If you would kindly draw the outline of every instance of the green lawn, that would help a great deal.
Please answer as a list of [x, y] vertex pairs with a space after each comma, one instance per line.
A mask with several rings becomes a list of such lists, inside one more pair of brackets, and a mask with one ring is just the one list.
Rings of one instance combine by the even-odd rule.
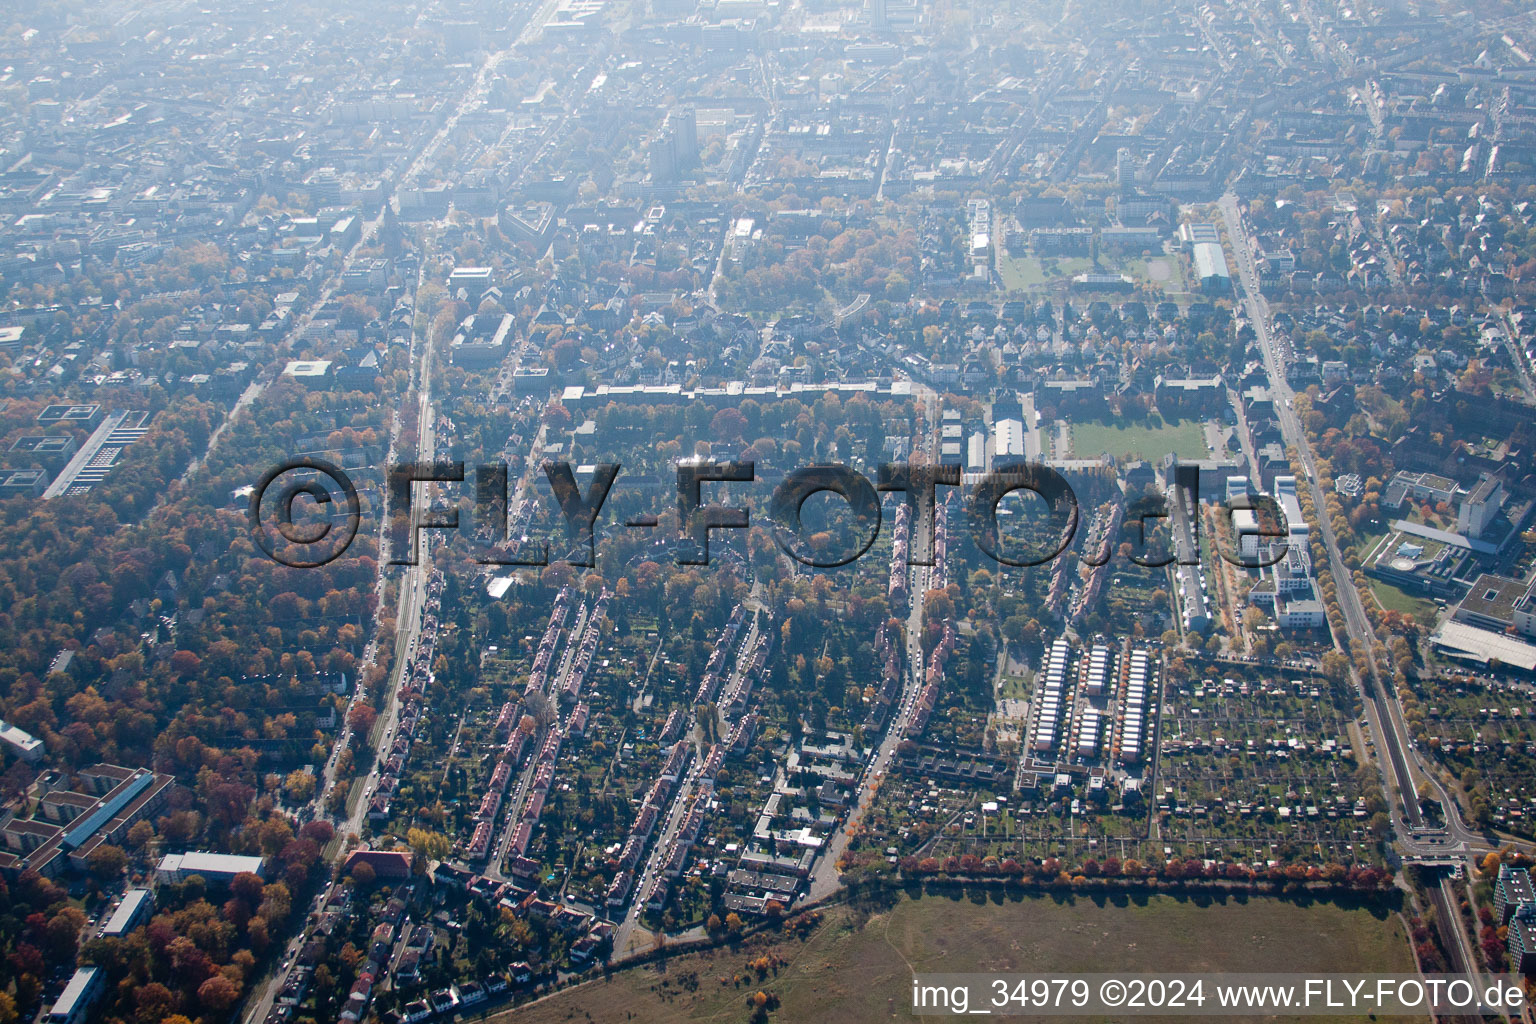
[[1387, 520], [1373, 520], [1363, 525], [1362, 529], [1357, 532], [1357, 549], [1362, 560], [1375, 551], [1377, 547], [1390, 531]]
[[1411, 594], [1385, 580], [1372, 579], [1371, 588], [1378, 602], [1384, 610], [1397, 612], [1410, 615], [1426, 625], [1433, 624], [1438, 611], [1437, 605], [1431, 600]]
[[[747, 996], [762, 988], [783, 1001], [768, 1019], [784, 1024], [820, 1021], [859, 1024], [911, 1019], [911, 980], [914, 972], [1091, 972], [1177, 970], [1196, 972], [1282, 971], [1413, 973], [1414, 963], [1401, 920], [1383, 905], [1345, 907], [1323, 901], [1299, 903], [1264, 897], [1186, 898], [1142, 894], [1030, 896], [978, 890], [899, 899], [891, 909], [871, 915], [835, 909], [806, 941], [753, 940], [742, 949], [681, 956], [664, 968], [627, 970], [496, 1017], [514, 1024], [572, 1021], [644, 1021], [654, 1024], [748, 1020]], [[783, 960], [760, 978], [746, 968], [747, 962], [768, 952]], [[1072, 1017], [1079, 1024], [1096, 1018]]]
[[1032, 696], [1032, 685], [1026, 676], [1009, 674], [1003, 677], [1000, 696], [1004, 698], [1021, 699], [1027, 699]]
[[1072, 452], [1074, 458], [1093, 458], [1104, 455], [1152, 460], [1159, 460], [1171, 453], [1185, 459], [1202, 459], [1209, 456], [1201, 421], [1189, 420], [1160, 421], [1155, 417], [1147, 421], [1095, 421], [1075, 422], [1071, 424]]
[[1001, 252], [997, 261], [997, 267], [1004, 291], [1028, 291], [1041, 288], [1049, 283], [1092, 269], [1093, 265], [1091, 259], [1074, 257], [1039, 258], [1034, 256], [1016, 257]]

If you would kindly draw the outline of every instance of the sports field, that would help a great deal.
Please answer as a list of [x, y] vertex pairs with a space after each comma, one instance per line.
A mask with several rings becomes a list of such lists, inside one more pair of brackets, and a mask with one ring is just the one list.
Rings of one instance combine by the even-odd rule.
[[[913, 972], [1295, 971], [1413, 973], [1414, 963], [1401, 920], [1390, 910], [1254, 897], [1182, 899], [1170, 896], [1010, 896], [992, 891], [900, 898], [890, 910], [832, 910], [808, 939], [756, 938], [740, 947], [674, 958], [663, 968], [625, 970], [494, 1018], [505, 1022], [644, 1021], [648, 1024], [749, 1020], [748, 998], [758, 991], [771, 992], [781, 1003], [769, 1016], [770, 1021], [863, 1024], [909, 1018]], [[749, 964], [766, 954], [777, 964], [760, 976]]]
[[1202, 459], [1208, 457], [1203, 425], [1197, 420], [1162, 420], [1154, 418], [1146, 421], [1119, 420], [1072, 422], [1071, 427], [1072, 457], [1077, 458], [1094, 458], [1108, 454], [1117, 458], [1129, 455], [1132, 459], [1160, 460], [1172, 452], [1183, 459]]

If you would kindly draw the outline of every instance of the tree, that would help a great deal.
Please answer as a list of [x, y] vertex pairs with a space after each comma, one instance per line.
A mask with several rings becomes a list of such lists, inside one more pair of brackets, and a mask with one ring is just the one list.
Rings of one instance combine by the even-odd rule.
[[139, 820], [129, 830], [127, 836], [129, 842], [132, 847], [139, 850], [143, 850], [154, 837], [154, 828], [147, 820]]
[[451, 843], [446, 836], [426, 829], [410, 828], [407, 834], [407, 842], [417, 853], [428, 859], [439, 860], [446, 858], [451, 850]]
[[260, 916], [269, 921], [280, 922], [286, 919], [291, 911], [291, 895], [286, 884], [282, 882], [275, 882], [264, 886], [259, 911]]
[[199, 1002], [211, 1012], [221, 1014], [229, 1009], [240, 996], [240, 988], [234, 981], [222, 974], [215, 974], [203, 982], [197, 990]]
[[316, 776], [310, 772], [302, 769], [296, 769], [287, 776], [285, 782], [285, 789], [290, 800], [299, 803], [306, 802], [313, 797], [316, 787]]
[[79, 934], [86, 924], [87, 919], [83, 910], [71, 905], [65, 905], [47, 923], [44, 930], [49, 948], [58, 958], [57, 962], [67, 963], [72, 961], [76, 954]]
[[355, 735], [362, 736], [368, 736], [377, 717], [377, 712], [367, 704], [356, 703], [348, 713], [347, 724]]
[[88, 857], [89, 867], [92, 875], [102, 882], [107, 882], [120, 876], [127, 867], [128, 859], [126, 853], [119, 847], [109, 844], [103, 844], [95, 849]]
[[334, 827], [329, 821], [317, 818], [303, 825], [300, 830], [300, 836], [322, 846], [330, 842], [334, 835]]
[[258, 952], [264, 951], [270, 942], [269, 927], [266, 918], [259, 916], [253, 916], [247, 923], [247, 933], [252, 948]]
[[250, 907], [254, 908], [260, 902], [265, 884], [260, 876], [252, 872], [240, 872], [233, 879], [230, 884], [231, 895], [242, 900]]
[[134, 993], [134, 1001], [142, 1019], [153, 1021], [165, 1019], [176, 1006], [176, 995], [166, 986], [158, 982], [150, 982], [137, 988]]
[[1040, 625], [1037, 620], [1022, 613], [1007, 617], [1002, 624], [1002, 631], [1005, 638], [1009, 643], [1018, 646], [1035, 643], [1040, 637]]

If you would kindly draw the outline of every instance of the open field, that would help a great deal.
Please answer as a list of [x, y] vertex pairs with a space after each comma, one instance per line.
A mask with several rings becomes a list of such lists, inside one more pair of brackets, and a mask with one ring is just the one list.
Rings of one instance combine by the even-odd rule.
[[1002, 252], [997, 259], [997, 269], [1004, 291], [1026, 291], [1039, 288], [1092, 269], [1094, 265], [1092, 260], [1084, 257], [1041, 257], [1031, 256], [1015, 257]]
[[1111, 422], [1095, 421], [1072, 422], [1071, 427], [1072, 453], [1073, 458], [1092, 458], [1103, 455], [1118, 457], [1129, 455], [1133, 458], [1159, 460], [1172, 452], [1185, 459], [1199, 459], [1207, 457], [1208, 451], [1202, 424], [1196, 420], [1159, 420], [1141, 422], [1121, 420]]
[[1146, 258], [1138, 258], [1127, 260], [1123, 265], [1123, 271], [1141, 283], [1150, 284], [1167, 292], [1176, 294], [1187, 292], [1187, 287], [1180, 265], [1176, 257], [1170, 256], [1153, 256]]
[[1015, 699], [1029, 699], [1033, 693], [1031, 677], [1023, 675], [1008, 674], [1003, 676], [1000, 691], [1000, 697]]
[[1169, 255], [1121, 257], [1115, 254], [1101, 255], [1097, 262], [1090, 258], [1078, 256], [1016, 256], [1000, 251], [995, 263], [1003, 291], [1031, 291], [1054, 285], [1083, 272], [1125, 273], [1142, 285], [1147, 285], [1175, 295], [1187, 292], [1187, 286], [1178, 259]]
[[1410, 615], [1426, 625], [1433, 625], [1439, 609], [1432, 600], [1414, 595], [1393, 584], [1383, 580], [1370, 579], [1370, 587], [1377, 601], [1384, 610]]
[[[1382, 906], [1363, 908], [1256, 897], [1214, 900], [1202, 897], [1030, 895], [956, 892], [901, 899], [885, 911], [832, 910], [806, 941], [754, 939], [740, 947], [678, 957], [664, 967], [624, 971], [494, 1018], [508, 1023], [641, 1020], [651, 1024], [679, 1024], [686, 1021], [746, 1021], [751, 1011], [745, 1000], [761, 988], [782, 1001], [769, 1019], [789, 1023], [824, 1021], [852, 1024], [910, 1018], [910, 986], [913, 972], [1011, 972], [1151, 970], [1238, 971], [1412, 972], [1415, 968], [1401, 920]], [[746, 964], [766, 953], [782, 958], [781, 966], [759, 978]]]

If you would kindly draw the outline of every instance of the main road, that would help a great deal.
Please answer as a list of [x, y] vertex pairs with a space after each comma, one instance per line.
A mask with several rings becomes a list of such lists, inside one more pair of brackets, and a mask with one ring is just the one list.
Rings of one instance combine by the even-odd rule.
[[[922, 643], [924, 599], [931, 580], [932, 567], [915, 564], [909, 567], [909, 606], [905, 630], [906, 636], [908, 671], [901, 696], [880, 745], [866, 764], [853, 797], [846, 823], [835, 832], [817, 861], [810, 877], [806, 900], [815, 901], [829, 896], [841, 886], [839, 863], [850, 841], [873, 803], [875, 795], [899, 743], [904, 736], [923, 686], [926, 672]], [[937, 451], [940, 405], [936, 394], [927, 390], [925, 397], [928, 411], [927, 434], [922, 446], [925, 451]], [[917, 525], [914, 517], [912, 529], [916, 533]]]
[[[376, 729], [373, 761], [391, 748], [398, 723], [399, 703], [396, 698], [399, 682], [419, 643], [429, 583], [429, 532], [422, 533], [414, 564], [408, 568], [401, 582], [396, 613], [397, 627], [393, 667], [388, 684], [383, 721]], [[476, 75], [438, 131], [428, 139], [402, 175], [402, 181], [418, 173], [426, 161], [441, 148], [465, 112], [484, 101], [488, 77], [510, 53], [511, 49], [488, 55]], [[416, 461], [431, 462], [435, 454], [435, 413], [432, 400], [433, 341], [429, 326], [413, 370], [417, 404]], [[289, 959], [249, 993], [242, 1019], [249, 1024], [257, 1024], [266, 1018], [289, 975]], [[336, 774], [339, 753], [351, 740], [351, 726], [344, 717], [332, 755], [324, 766], [312, 805], [321, 812], [337, 786], [345, 783]], [[358, 834], [377, 775], [372, 774], [350, 814], [337, 826], [341, 834]], [[413, 485], [413, 508], [426, 509], [433, 485], [420, 482]], [[378, 654], [376, 636], [366, 648], [363, 664], [370, 664]], [[348, 710], [365, 697], [360, 680]], [[295, 950], [307, 936], [307, 927], [289, 943]], [[366, 226], [369, 238], [376, 231], [381, 218], [376, 218]], [[532, 4], [524, 2], [516, 9], [527, 18]], [[343, 841], [334, 852], [338, 858], [347, 845]]]
[[[1243, 304], [1261, 347], [1276, 412], [1286, 443], [1295, 449], [1309, 487], [1350, 647], [1367, 653], [1370, 681], [1362, 680], [1352, 665], [1350, 673], [1361, 690], [1366, 716], [1383, 756], [1383, 779], [1397, 801], [1402, 816], [1395, 815], [1397, 848], [1407, 856], [1445, 858], [1490, 847], [1486, 839], [1463, 824], [1458, 806], [1433, 773], [1417, 765], [1446, 810], [1447, 829], [1426, 833], [1411, 759], [1418, 756], [1404, 724], [1400, 702], [1385, 688], [1372, 650], [1375, 637], [1350, 569], [1342, 557], [1326, 508], [1313, 453], [1293, 407], [1294, 394], [1287, 381], [1284, 363], [1270, 333], [1267, 305], [1259, 291], [1255, 264], [1235, 195], [1227, 193], [1219, 203], [1241, 280]], [[1476, 973], [1479, 965], [1470, 947], [1449, 882], [1445, 880], [1426, 889], [1452, 970]]]
[[[1255, 264], [1234, 194], [1228, 193], [1219, 203], [1237, 264], [1243, 292], [1243, 305], [1261, 346], [1277, 417], [1287, 444], [1295, 449], [1310, 492], [1350, 646], [1354, 651], [1371, 652], [1376, 638], [1348, 565], [1344, 560], [1326, 510], [1325, 497], [1318, 482], [1317, 462], [1293, 405], [1294, 394], [1286, 378], [1284, 363], [1270, 332], [1267, 305], [1259, 291]], [[1401, 809], [1401, 818], [1414, 832], [1425, 827], [1419, 804], [1416, 774], [1428, 781], [1447, 810], [1448, 829], [1458, 844], [1487, 846], [1485, 838], [1462, 824], [1455, 803], [1435, 776], [1417, 763], [1417, 754], [1404, 723], [1400, 703], [1385, 685], [1373, 656], [1368, 658], [1370, 681], [1359, 679], [1370, 725], [1385, 757], [1385, 778]], [[1446, 847], [1439, 845], [1419, 850], [1412, 833], [1399, 837], [1408, 853], [1445, 853]]]
[[[372, 760], [377, 762], [393, 743], [399, 715], [398, 686], [418, 646], [428, 587], [428, 534], [423, 533], [416, 561], [402, 580], [396, 614], [397, 628], [393, 666], [386, 690], [383, 721], [377, 724]], [[436, 444], [431, 397], [432, 340], [429, 336], [422, 343], [418, 387], [418, 410], [417, 460], [431, 462]], [[348, 748], [352, 735], [350, 711], [368, 698], [360, 677], [332, 753], [322, 770], [320, 784], [311, 804], [322, 813], [337, 786], [350, 784], [337, 771], [341, 751]], [[290, 958], [261, 985], [251, 991], [244, 1020], [249, 1024], [264, 1021], [288, 977]], [[341, 837], [359, 834], [378, 775], [373, 767], [354, 806], [336, 826]], [[419, 482], [413, 500], [417, 509], [426, 507], [427, 485]], [[362, 664], [371, 664], [378, 655], [377, 636], [368, 644]], [[304, 940], [308, 928], [291, 942], [294, 949]], [[348, 844], [343, 840], [334, 851], [336, 858], [344, 852]]]
[[[708, 753], [695, 741], [696, 748], [690, 766], [679, 781], [677, 791], [666, 805], [657, 835], [651, 842], [649, 853], [637, 867], [631, 894], [631, 904], [618, 925], [612, 946], [616, 959], [623, 959], [650, 948], [655, 935], [639, 923], [639, 918], [650, 895], [665, 869], [672, 847], [687, 816], [698, 799], [706, 799], [713, 788], [713, 779], [708, 780], [709, 790], [700, 792], [701, 772]], [[728, 649], [737, 653], [732, 670], [721, 685], [716, 700], [735, 692], [750, 669], [750, 653], [756, 648], [764, 620], [760, 613], [761, 584], [754, 582], [750, 595], [745, 603], [753, 612], [745, 637], [732, 641]], [[721, 742], [732, 730], [736, 724], [717, 709], [714, 733]], [[697, 711], [689, 717], [683, 736], [694, 737], [699, 723]], [[737, 720], [746, 710], [740, 708]]]

